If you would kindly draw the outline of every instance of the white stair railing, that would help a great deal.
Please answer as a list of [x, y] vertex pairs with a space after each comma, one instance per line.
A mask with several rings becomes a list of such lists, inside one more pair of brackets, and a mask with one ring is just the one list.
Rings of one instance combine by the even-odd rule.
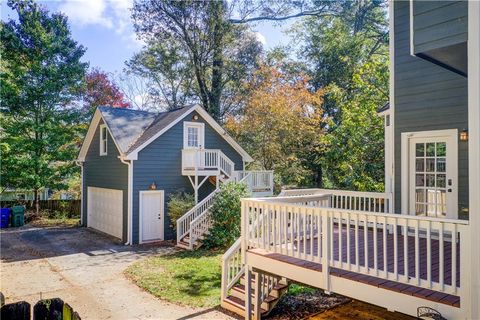
[[191, 229], [191, 223], [202, 214], [210, 208], [213, 203], [214, 197], [216, 193], [218, 193], [219, 189], [215, 189], [213, 192], [178, 219], [177, 220], [177, 244], [182, 239], [188, 234], [190, 233]]
[[218, 150], [219, 160], [219, 166], [220, 170], [224, 172], [228, 177], [232, 177], [232, 176], [234, 172], [234, 162], [229, 158], [220, 150]]
[[237, 282], [244, 273], [244, 262], [242, 258], [242, 239], [240, 236], [235, 242], [225, 253], [222, 257], [222, 272], [221, 295], [221, 302], [228, 296], [228, 292]]

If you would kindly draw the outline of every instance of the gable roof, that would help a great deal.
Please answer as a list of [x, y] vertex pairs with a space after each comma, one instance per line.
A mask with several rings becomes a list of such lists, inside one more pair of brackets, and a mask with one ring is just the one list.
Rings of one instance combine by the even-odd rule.
[[156, 114], [144, 111], [126, 109], [124, 108], [101, 107], [97, 108], [100, 112], [105, 123], [108, 127], [113, 138], [118, 146], [120, 153], [125, 154], [129, 148], [138, 138], [142, 136], [145, 131], [155, 120], [157, 116]]
[[171, 111], [158, 114], [156, 118], [152, 121], [143, 133], [143, 134], [138, 137], [135, 142], [130, 145], [126, 153], [127, 154], [136, 149], [155, 135], [155, 134], [163, 129], [173, 122], [184, 113], [192, 107], [188, 108], [182, 108], [176, 109]]
[[139, 152], [145, 147], [188, 115], [196, 110], [212, 128], [216, 131], [243, 157], [244, 161], [249, 162], [254, 161], [249, 154], [232, 138], [228, 134], [201, 106], [197, 106], [185, 107], [159, 113], [155, 113], [143, 111], [122, 108], [102, 107], [98, 107], [93, 117], [79, 154], [77, 161], [85, 161], [85, 157], [98, 125], [101, 119], [105, 123], [114, 142], [121, 156], [131, 160], [136, 160]]

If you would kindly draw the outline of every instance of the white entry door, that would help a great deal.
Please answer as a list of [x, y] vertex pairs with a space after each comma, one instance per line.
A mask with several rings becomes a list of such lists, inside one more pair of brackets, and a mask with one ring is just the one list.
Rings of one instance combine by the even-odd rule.
[[123, 191], [121, 190], [93, 187], [87, 187], [87, 226], [121, 239], [122, 239], [123, 221]]
[[140, 191], [140, 242], [145, 242], [163, 240], [164, 238], [164, 190], [155, 190], [153, 191]]
[[458, 198], [457, 159], [458, 155], [457, 150], [457, 138], [456, 134], [444, 135], [432, 131], [431, 136], [424, 134], [420, 136], [413, 136], [409, 141], [409, 212], [418, 216], [422, 216], [458, 219]]

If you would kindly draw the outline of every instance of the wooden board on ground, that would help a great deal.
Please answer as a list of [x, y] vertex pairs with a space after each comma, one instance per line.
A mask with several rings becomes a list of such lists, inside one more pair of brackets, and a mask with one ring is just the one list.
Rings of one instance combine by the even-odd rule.
[[307, 318], [307, 320], [343, 320], [347, 319], [364, 320], [412, 320], [416, 318], [403, 314], [395, 312], [390, 312], [383, 308], [355, 300], [351, 302], [331, 309], [316, 315]]

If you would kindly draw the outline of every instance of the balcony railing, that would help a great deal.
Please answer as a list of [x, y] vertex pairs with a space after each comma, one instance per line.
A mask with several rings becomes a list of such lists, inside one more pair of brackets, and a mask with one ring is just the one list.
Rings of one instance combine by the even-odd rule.
[[225, 174], [227, 177], [231, 177], [234, 172], [234, 162], [227, 157], [221, 150], [217, 149], [182, 149], [182, 171], [185, 173], [189, 173], [193, 174], [197, 171], [200, 175], [204, 172], [213, 172]]

